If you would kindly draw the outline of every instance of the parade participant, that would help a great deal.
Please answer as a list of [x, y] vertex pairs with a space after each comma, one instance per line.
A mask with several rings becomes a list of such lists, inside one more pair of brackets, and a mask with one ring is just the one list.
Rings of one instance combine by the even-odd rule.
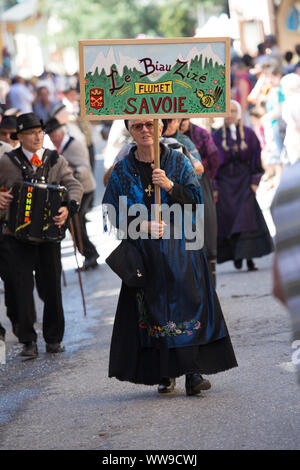
[[280, 81], [282, 77], [282, 69], [277, 67], [270, 69], [266, 76], [267, 83], [269, 84], [269, 90], [266, 96], [265, 107], [266, 112], [260, 117], [260, 122], [263, 126], [264, 132], [265, 143], [263, 155], [264, 155], [264, 166], [265, 164], [267, 174], [272, 174], [275, 178], [275, 182], [279, 183], [283, 166], [282, 158], [283, 142], [286, 130], [285, 122], [282, 119], [282, 106], [285, 99], [280, 85]]
[[298, 59], [296, 64], [295, 65], [293, 72], [300, 75], [300, 44], [297, 44], [295, 47], [295, 51], [298, 57], [297, 59]]
[[[58, 353], [65, 350], [61, 343], [64, 332], [64, 316], [61, 292], [61, 264], [60, 243], [56, 242], [31, 243], [27, 241], [19, 240], [7, 232], [5, 239], [9, 246], [12, 255], [10, 261], [14, 268], [14, 293], [17, 305], [18, 339], [24, 345], [21, 355], [26, 356], [36, 357], [38, 353], [37, 344], [37, 334], [34, 328], [33, 291], [34, 286], [33, 277], [33, 272], [38, 262], [40, 279], [43, 295], [44, 306], [43, 319], [43, 334], [46, 344], [46, 351], [52, 353]], [[7, 205], [10, 206], [11, 200], [8, 196], [14, 183], [24, 181], [25, 173], [32, 175], [37, 172], [45, 155], [45, 150], [42, 146], [43, 142], [43, 130], [41, 121], [32, 112], [18, 116], [16, 134], [11, 137], [19, 139], [21, 147], [3, 155], [0, 160], [0, 185], [6, 188]], [[50, 184], [60, 184], [65, 186], [68, 191], [68, 205], [59, 207], [58, 214], [53, 217], [56, 226], [62, 227], [67, 220], [68, 216], [78, 209], [82, 194], [82, 188], [79, 182], [73, 177], [72, 172], [66, 160], [53, 151], [47, 162], [48, 175], [46, 181]], [[14, 163], [16, 155], [26, 168], [26, 172]]]
[[[201, 189], [191, 163], [182, 153], [160, 144], [160, 168], [154, 169], [154, 124], [152, 119], [140, 119], [127, 122], [127, 127], [137, 146], [132, 147], [128, 155], [116, 164], [110, 176], [103, 200], [104, 211], [108, 210], [108, 206], [113, 206], [116, 212], [116, 219], [111, 218], [110, 223], [118, 226], [121, 219], [121, 212], [119, 208], [119, 196], [126, 196], [128, 210], [135, 204], [148, 208], [148, 218], [140, 223], [140, 238], [127, 242], [134, 244], [141, 256], [145, 265], [146, 278], [144, 287], [140, 290], [122, 283], [112, 336], [109, 366], [109, 376], [134, 383], [150, 385], [158, 384], [158, 393], [167, 393], [174, 389], [176, 377], [186, 374], [185, 386], [187, 395], [196, 395], [212, 386], [201, 374], [213, 374], [237, 366], [236, 360], [220, 305], [212, 284], [203, 248], [186, 249], [184, 234], [181, 240], [172, 235], [172, 222], [170, 222], [170, 237], [162, 237], [167, 228], [164, 222], [152, 220], [149, 212], [154, 201], [154, 185], [159, 185], [161, 193], [161, 203], [170, 206], [175, 204], [195, 206], [202, 202]], [[164, 124], [159, 119], [159, 137]]]
[[84, 134], [79, 127], [76, 121], [74, 116], [67, 108], [63, 103], [59, 103], [53, 110], [50, 117], [55, 117], [60, 123], [66, 125], [69, 134], [73, 137], [81, 141], [86, 146], [86, 139]]
[[0, 156], [7, 152], [11, 151], [13, 149], [9, 144], [2, 141], [0, 141]]
[[[7, 209], [8, 201], [12, 199], [12, 195], [6, 192], [4, 187], [0, 188], [0, 276], [4, 283], [5, 287], [4, 296], [5, 294], [5, 303], [7, 310], [7, 315], [11, 322], [13, 331], [16, 335], [17, 328], [15, 298], [13, 294], [13, 286], [14, 278], [12, 270], [10, 250], [8, 243], [5, 242], [3, 234], [3, 227], [5, 210]], [[11, 134], [16, 132], [16, 117], [10, 115], [8, 116], [4, 115], [0, 124], [0, 157], [5, 153], [10, 151], [19, 144], [17, 140], [11, 140]], [[0, 327], [0, 333], [2, 332], [4, 340], [5, 335], [5, 331], [4, 327]]]
[[204, 169], [200, 183], [203, 191], [204, 207], [204, 227], [205, 239], [204, 243], [206, 254], [206, 256], [210, 266], [214, 284], [216, 288], [216, 268], [217, 246], [217, 220], [215, 203], [212, 182], [216, 173], [217, 169], [219, 165], [218, 160], [218, 150], [209, 132], [206, 130], [190, 122], [190, 119], [183, 119], [179, 129], [183, 131], [185, 135], [189, 137], [194, 144], [201, 157], [201, 161], [203, 165]]
[[127, 129], [124, 125], [122, 120], [114, 120], [110, 128], [108, 136], [107, 143], [104, 150], [104, 166], [105, 170], [110, 169], [114, 164], [115, 158], [122, 148], [125, 145], [132, 142], [132, 139]]
[[282, 109], [282, 115], [283, 119], [286, 123], [286, 134], [284, 140], [284, 145], [287, 155], [287, 159], [290, 164], [292, 164], [299, 160], [300, 156], [300, 75], [293, 73], [285, 76], [281, 79], [281, 84], [285, 98]]
[[11, 139], [11, 134], [16, 132], [16, 117], [14, 116], [3, 116], [2, 120], [0, 124], [0, 156], [4, 153], [11, 150], [17, 146], [18, 145], [18, 141], [14, 140]]
[[[163, 119], [163, 128], [162, 135], [160, 139], [160, 142], [167, 146], [184, 154], [190, 161], [197, 176], [203, 174], [203, 166], [200, 160], [200, 157], [192, 143], [187, 141], [186, 137], [176, 133], [176, 137], [178, 137], [178, 139], [172, 136], [166, 136], [163, 134], [169, 130], [170, 125], [167, 119]], [[136, 146], [136, 142], [130, 142], [132, 143], [124, 144], [123, 146], [116, 156], [112, 166], [109, 170], [110, 170], [110, 174], [114, 165], [127, 155], [133, 146]], [[187, 143], [189, 148], [196, 153], [196, 157], [192, 155], [186, 146], [183, 142]], [[128, 122], [126, 119], [125, 123], [125, 127], [128, 128]], [[176, 128], [178, 128], [179, 124], [180, 123], [176, 124]]]
[[6, 98], [7, 98], [7, 106], [11, 108], [15, 108], [19, 109], [21, 113], [25, 113], [32, 112], [32, 104], [34, 100], [34, 95], [26, 84], [26, 82], [24, 78], [20, 76], [15, 76], [12, 80], [12, 84]]
[[[85, 258], [82, 270], [98, 267], [97, 260], [99, 256], [96, 248], [89, 238], [86, 227], [86, 215], [89, 210], [91, 200], [96, 187], [96, 183], [91, 169], [89, 157], [87, 149], [80, 141], [69, 135], [65, 125], [60, 124], [56, 118], [51, 118], [46, 124], [45, 130], [57, 150], [68, 162], [72, 170], [74, 175], [80, 182], [83, 188], [83, 195], [79, 212], [79, 219], [83, 248], [82, 254]], [[75, 230], [77, 247], [80, 248], [78, 235]]]
[[[187, 148], [191, 155], [199, 161], [201, 162], [201, 157], [199, 153], [194, 144], [188, 136], [179, 132], [179, 128], [182, 120], [180, 119], [167, 119], [166, 121], [168, 125], [166, 130], [164, 131], [163, 135], [166, 137], [172, 138], [177, 140]], [[204, 169], [202, 164], [202, 172], [200, 173], [203, 173]]]
[[253, 87], [252, 77], [249, 71], [250, 66], [244, 56], [243, 58], [238, 57], [233, 59], [231, 63], [231, 68], [233, 76], [231, 93], [235, 100], [239, 102], [241, 106], [241, 110], [243, 122], [247, 125], [251, 124], [250, 123], [249, 110], [249, 104], [248, 97]]
[[219, 166], [213, 183], [218, 193], [218, 197], [216, 206], [218, 227], [217, 263], [222, 263], [232, 259], [237, 270], [241, 268], [243, 259], [247, 259], [248, 271], [257, 270], [252, 258], [264, 256], [272, 252], [273, 248], [271, 238], [261, 210], [256, 200], [256, 191], [263, 172], [261, 165], [261, 151], [259, 142], [253, 130], [241, 124], [241, 106], [235, 101], [231, 99], [231, 115], [225, 119], [224, 126], [212, 134], [215, 143], [219, 151]]
[[285, 64], [283, 68], [283, 74], [285, 75], [290, 73], [294, 73], [295, 69], [295, 65], [293, 62], [293, 52], [291, 51], [287, 51], [284, 55]]
[[[191, 155], [191, 154], [187, 148], [175, 138], [171, 137], [166, 137], [162, 136], [159, 141], [171, 148], [183, 153], [190, 161], [197, 176], [203, 174], [203, 166], [200, 160]], [[104, 186], [107, 186], [108, 180], [115, 164], [124, 158], [130, 151], [133, 146], [137, 146], [135, 142], [124, 144], [117, 154], [113, 162], [113, 164], [105, 173], [103, 179]], [[162, 135], [168, 128], [168, 120], [163, 119], [163, 130]], [[125, 121], [125, 127], [128, 133], [128, 121]], [[187, 141], [183, 137], [182, 140]], [[131, 137], [130, 135], [130, 140], [132, 140]]]
[[[92, 134], [92, 128], [91, 123], [81, 118], [79, 112], [80, 108], [79, 99], [79, 93], [77, 87], [69, 87], [63, 92], [64, 96], [62, 102], [64, 106], [65, 106], [69, 113], [69, 120], [73, 121], [85, 138], [85, 142], [88, 148], [89, 155], [91, 168], [94, 172], [95, 160], [95, 151], [93, 143]], [[53, 116], [55, 117], [59, 120], [58, 116]]]
[[298, 382], [300, 385], [300, 285], [300, 152], [297, 159], [290, 165], [286, 165], [283, 171], [279, 186], [276, 191], [271, 207], [271, 211], [276, 229], [275, 240], [275, 253], [273, 271], [273, 295], [280, 300], [287, 309], [290, 315], [292, 330], [292, 362], [296, 367]]
[[45, 86], [41, 86], [37, 88], [37, 97], [35, 102], [33, 106], [33, 110], [35, 114], [38, 118], [44, 122], [48, 121], [51, 117], [51, 113], [58, 103], [50, 100], [50, 93], [49, 89]]
[[[3, 217], [6, 210], [9, 204], [9, 202], [14, 197], [8, 192], [0, 190], [0, 277], [4, 283], [5, 289], [4, 288], [5, 303], [7, 310], [7, 315], [11, 322], [13, 331], [16, 335], [17, 327], [17, 322], [15, 317], [16, 311], [15, 297], [13, 293], [14, 274], [12, 270], [11, 255], [9, 245], [5, 242], [3, 232], [3, 224], [4, 220]], [[5, 340], [5, 335], [6, 331], [4, 327], [0, 324], [0, 339]]]
[[[72, 112], [68, 110], [66, 105], [60, 102], [53, 110], [50, 117], [55, 117], [61, 124], [65, 124], [67, 128], [69, 134], [77, 140], [80, 140], [84, 146], [86, 146], [89, 154], [90, 164], [93, 171], [95, 166], [95, 152], [92, 135], [92, 125], [88, 122], [84, 120], [76, 113]], [[92, 207], [94, 195], [92, 196], [90, 204], [90, 208]]]

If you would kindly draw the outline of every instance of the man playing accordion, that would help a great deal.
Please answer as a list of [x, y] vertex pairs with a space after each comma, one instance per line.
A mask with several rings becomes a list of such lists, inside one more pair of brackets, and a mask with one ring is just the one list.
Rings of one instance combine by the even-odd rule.
[[[1, 193], [0, 202], [0, 210], [6, 211], [6, 218], [9, 222], [4, 237], [4, 242], [8, 247], [12, 255], [11, 263], [14, 267], [13, 282], [9, 284], [9, 288], [14, 290], [12, 294], [16, 300], [17, 335], [20, 342], [25, 344], [20, 355], [34, 357], [38, 355], [37, 342], [37, 334], [34, 328], [35, 317], [33, 295], [34, 283], [33, 274], [35, 270], [38, 287], [38, 292], [44, 303], [43, 322], [43, 336], [46, 343], [46, 352], [53, 353], [59, 353], [64, 351], [64, 347], [61, 343], [64, 332], [64, 315], [62, 303], [61, 284], [61, 265], [60, 238], [55, 239], [34, 240], [29, 237], [21, 238], [10, 230], [12, 222], [9, 217], [16, 213], [12, 209], [16, 200], [12, 194], [16, 185], [21, 185], [30, 182], [42, 182], [36, 186], [53, 188], [57, 185], [65, 187], [67, 191], [67, 200], [62, 202], [56, 213], [51, 216], [56, 227], [61, 230], [67, 222], [68, 217], [78, 211], [83, 193], [81, 184], [74, 178], [71, 170], [66, 160], [55, 151], [43, 149], [43, 124], [34, 113], [28, 113], [18, 116], [16, 134], [10, 137], [20, 140], [20, 147], [0, 157], [0, 187], [4, 188]], [[30, 222], [26, 219], [24, 226]]]

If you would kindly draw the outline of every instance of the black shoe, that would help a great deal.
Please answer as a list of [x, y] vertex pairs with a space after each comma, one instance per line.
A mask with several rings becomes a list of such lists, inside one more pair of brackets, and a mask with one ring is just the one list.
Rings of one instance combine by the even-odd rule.
[[191, 374], [187, 374], [186, 377], [185, 385], [186, 389], [186, 394], [189, 396], [200, 394], [201, 390], [207, 390], [211, 388], [211, 383], [207, 380], [202, 377], [199, 373], [195, 373]]
[[38, 352], [37, 343], [33, 341], [31, 342], [24, 343], [23, 349], [19, 355], [22, 356], [32, 357], [36, 357], [38, 356]]
[[241, 269], [242, 265], [242, 261], [244, 260], [240, 259], [237, 259], [239, 260], [234, 260], [234, 265], [236, 269]]
[[258, 269], [254, 263], [252, 259], [248, 260], [247, 259], [247, 263], [248, 271], [258, 271]]
[[46, 352], [49, 353], [61, 353], [65, 351], [65, 347], [59, 343], [51, 343], [53, 344], [47, 343], [46, 346]]
[[169, 393], [173, 391], [175, 387], [176, 383], [175, 378], [164, 378], [160, 384], [158, 386], [158, 393]]
[[5, 337], [6, 331], [1, 325], [0, 330], [0, 340], [5, 341]]
[[98, 256], [95, 257], [89, 258], [85, 259], [85, 260], [81, 269], [82, 271], [86, 271], [90, 269], [93, 269], [99, 266], [97, 262]]

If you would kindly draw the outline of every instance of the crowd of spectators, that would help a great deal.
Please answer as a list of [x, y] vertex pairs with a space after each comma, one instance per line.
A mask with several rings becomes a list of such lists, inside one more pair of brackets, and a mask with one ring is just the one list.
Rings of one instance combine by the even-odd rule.
[[261, 144], [263, 165], [265, 170], [264, 180], [272, 180], [272, 184], [279, 183], [282, 170], [285, 164], [292, 163], [296, 158], [294, 152], [291, 153], [291, 140], [296, 139], [291, 133], [291, 128], [299, 134], [300, 130], [300, 111], [290, 109], [293, 102], [292, 95], [296, 100], [300, 92], [300, 44], [295, 45], [295, 51], [280, 51], [274, 36], [266, 36], [265, 41], [257, 46], [257, 54], [254, 58], [248, 54], [242, 56], [234, 55], [231, 60], [231, 97], [241, 104], [244, 124], [253, 128]]

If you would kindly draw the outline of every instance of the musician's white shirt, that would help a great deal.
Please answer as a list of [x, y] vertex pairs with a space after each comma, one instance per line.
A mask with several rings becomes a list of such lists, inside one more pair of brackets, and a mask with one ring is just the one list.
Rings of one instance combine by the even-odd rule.
[[[35, 152], [34, 153], [29, 151], [22, 147], [22, 151], [29, 161], [29, 163], [31, 159], [34, 154], [35, 153], [40, 159], [41, 161], [43, 156], [43, 155], [45, 151], [44, 147]], [[32, 165], [34, 172], [37, 170], [37, 167], [36, 167]]]

